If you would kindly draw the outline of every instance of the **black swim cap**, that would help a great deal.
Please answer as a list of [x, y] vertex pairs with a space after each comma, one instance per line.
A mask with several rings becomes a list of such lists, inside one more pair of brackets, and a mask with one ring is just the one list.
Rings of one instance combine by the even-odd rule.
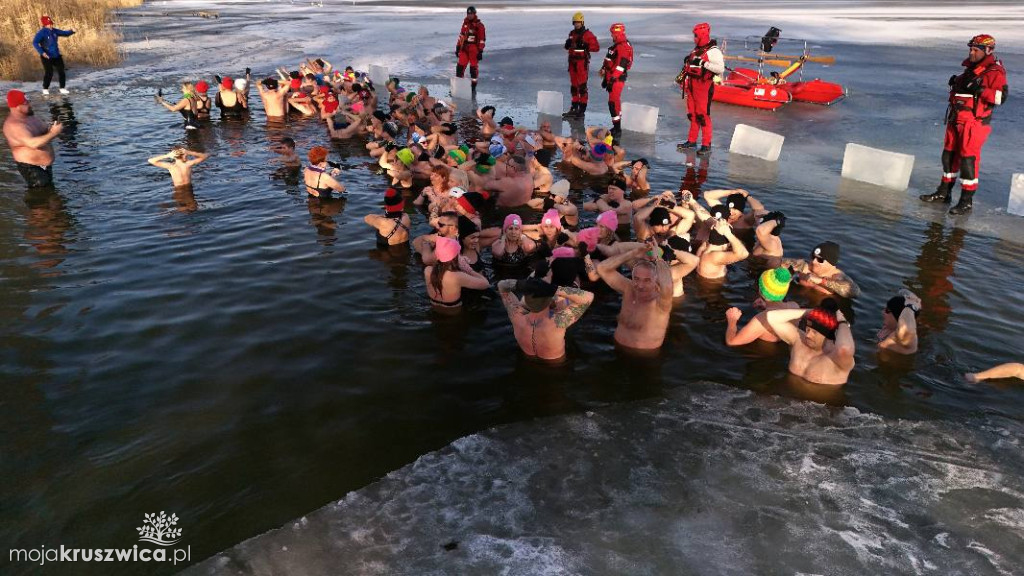
[[729, 245], [730, 241], [726, 237], [715, 230], [712, 229], [709, 234], [707, 242], [711, 245], [720, 246]]
[[729, 214], [729, 208], [725, 205], [720, 204], [711, 207], [709, 211], [713, 217], [721, 219], [728, 220]]
[[761, 220], [762, 224], [766, 222], [774, 220], [776, 223], [776, 227], [772, 230], [772, 234], [779, 237], [786, 223], [786, 216], [781, 211], [773, 211], [762, 215]]
[[685, 238], [673, 235], [665, 242], [668, 246], [675, 250], [691, 253], [693, 252], [690, 242]]
[[464, 240], [471, 235], [480, 231], [480, 229], [472, 220], [462, 215], [458, 215], [458, 233], [460, 240]]
[[469, 6], [467, 9], [467, 14], [476, 14], [477, 11], [475, 7], [473, 6]]
[[739, 193], [735, 193], [729, 195], [726, 199], [725, 203], [729, 208], [737, 210], [743, 212], [745, 208], [746, 204], [746, 198], [743, 194]]
[[670, 213], [665, 207], [658, 206], [652, 210], [648, 218], [648, 224], [651, 226], [670, 225], [671, 221]]
[[262, 82], [264, 86], [272, 90], [276, 90], [278, 87], [278, 82], [276, 78], [267, 77]]
[[552, 154], [551, 150], [545, 149], [541, 149], [535, 152], [534, 156], [541, 165], [547, 167], [550, 163]]

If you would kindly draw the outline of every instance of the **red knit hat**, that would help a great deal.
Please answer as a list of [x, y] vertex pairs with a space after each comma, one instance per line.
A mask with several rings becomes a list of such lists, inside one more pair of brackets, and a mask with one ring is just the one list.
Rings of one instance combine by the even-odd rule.
[[48, 16], [47, 15], [43, 15], [40, 20], [42, 26], [49, 26], [54, 24], [52, 19]]
[[7, 94], [7, 101], [8, 107], [12, 109], [28, 102], [23, 91], [11, 89]]

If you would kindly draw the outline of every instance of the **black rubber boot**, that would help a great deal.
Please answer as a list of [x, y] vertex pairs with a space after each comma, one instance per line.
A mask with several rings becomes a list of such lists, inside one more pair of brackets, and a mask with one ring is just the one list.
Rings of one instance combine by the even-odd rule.
[[584, 118], [587, 107], [587, 103], [580, 103], [577, 108], [575, 116], [577, 118]]
[[563, 118], [575, 117], [577, 114], [579, 104], [577, 102], [573, 102], [570, 109], [566, 112], [562, 114]]
[[973, 196], [975, 192], [973, 191], [962, 190], [960, 198], [956, 206], [949, 210], [949, 214], [954, 215], [961, 215], [971, 212], [973, 205]]
[[703, 145], [697, 150], [697, 154], [702, 156], [711, 154], [711, 146], [703, 146]]
[[688, 140], [684, 142], [677, 145], [677, 149], [693, 149], [697, 147], [696, 142]]
[[951, 194], [954, 183], [952, 182], [941, 182], [934, 193], [925, 195], [919, 195], [920, 200], [927, 202], [942, 202], [947, 204], [951, 203]]
[[615, 139], [618, 139], [621, 135], [621, 127], [619, 122], [613, 122], [613, 126], [610, 131], [610, 135]]

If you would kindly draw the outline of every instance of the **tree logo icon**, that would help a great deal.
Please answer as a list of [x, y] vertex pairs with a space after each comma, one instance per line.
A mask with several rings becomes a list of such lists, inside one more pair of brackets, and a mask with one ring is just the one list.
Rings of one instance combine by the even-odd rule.
[[172, 528], [178, 521], [178, 517], [173, 513], [168, 517], [164, 511], [160, 511], [159, 515], [155, 513], [145, 513], [143, 526], [136, 528], [140, 535], [138, 540], [148, 542], [163, 546], [168, 546], [176, 544], [180, 539], [182, 528]]

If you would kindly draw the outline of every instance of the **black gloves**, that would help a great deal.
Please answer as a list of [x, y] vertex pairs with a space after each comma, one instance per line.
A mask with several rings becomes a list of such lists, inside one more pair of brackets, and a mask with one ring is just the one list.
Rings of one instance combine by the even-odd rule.
[[483, 60], [483, 52], [482, 50], [478, 52], [477, 59], [478, 62]]
[[564, 47], [567, 51], [568, 50], [570, 49], [572, 45], [572, 41], [571, 38], [565, 41]]
[[250, 76], [251, 74], [251, 68], [246, 66], [245, 71], [246, 76]]

